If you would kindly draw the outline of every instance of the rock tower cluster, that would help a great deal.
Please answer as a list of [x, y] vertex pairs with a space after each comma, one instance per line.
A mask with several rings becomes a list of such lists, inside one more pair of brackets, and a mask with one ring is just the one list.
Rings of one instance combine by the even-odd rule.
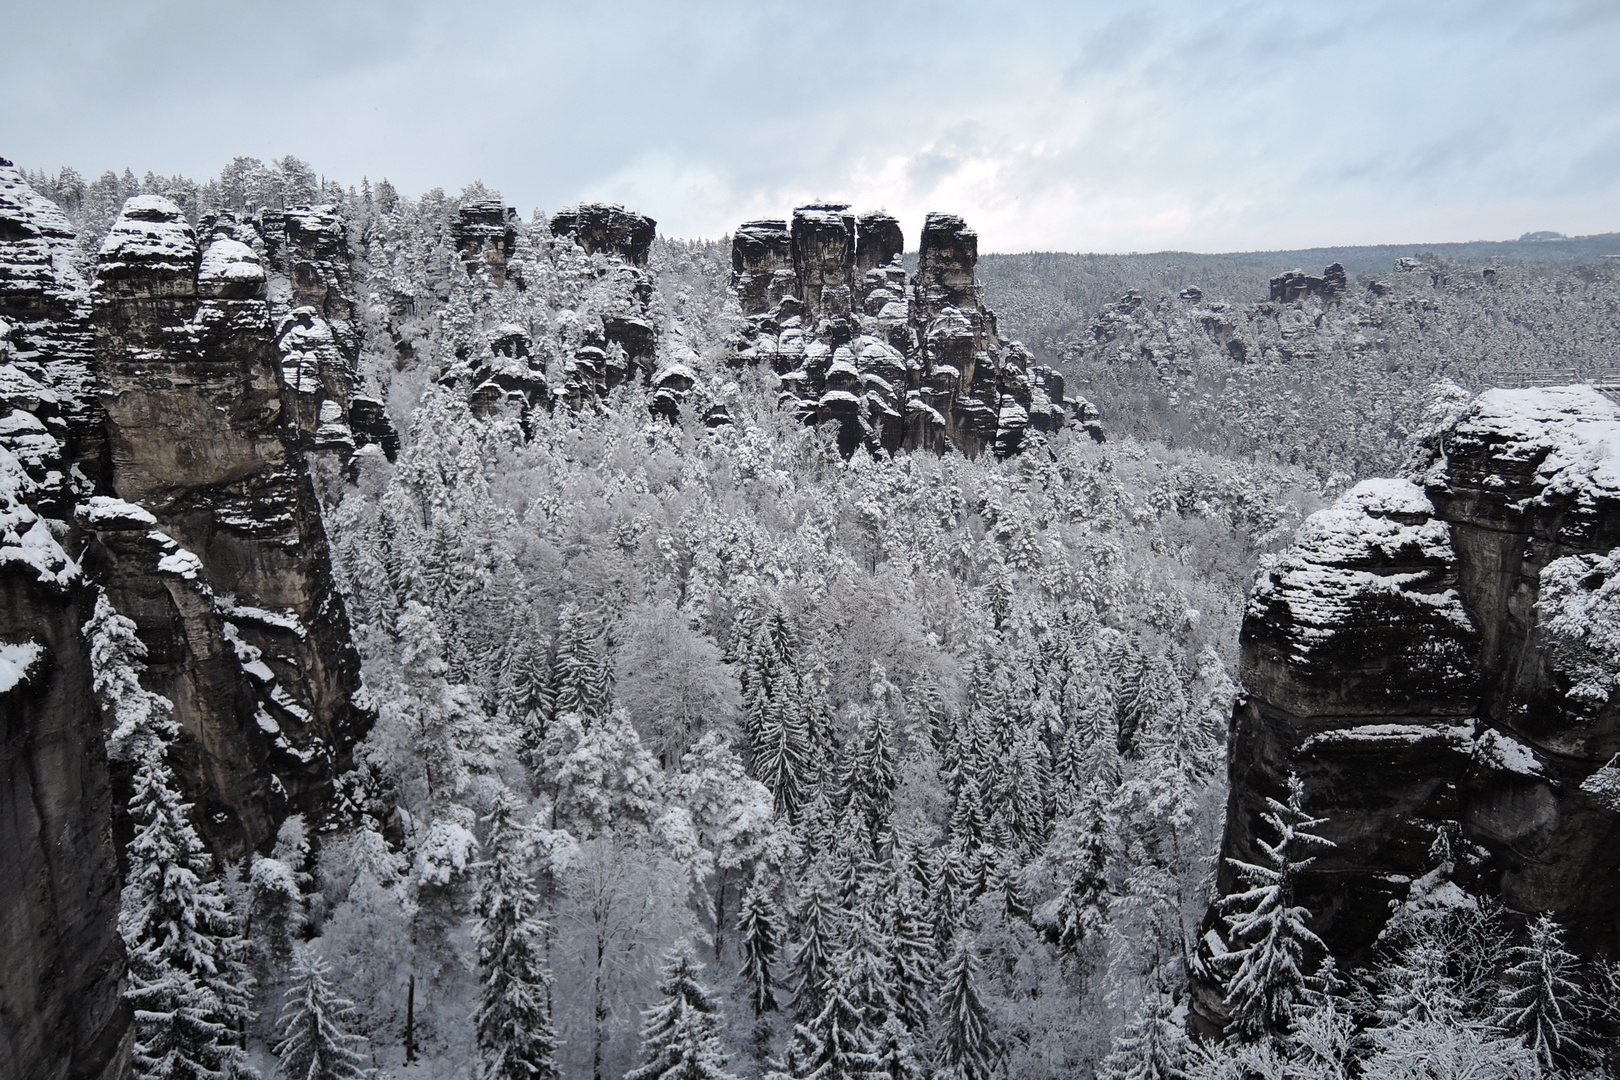
[[903, 233], [896, 219], [880, 210], [856, 215], [845, 204], [823, 203], [795, 209], [790, 221], [760, 220], [740, 225], [732, 242], [733, 283], [747, 321], [738, 355], [739, 363], [769, 363], [782, 379], [782, 401], [808, 423], [837, 422], [841, 447], [848, 453], [862, 443], [872, 448], [943, 451], [951, 446], [971, 456], [988, 449], [1003, 457], [1017, 451], [1029, 439], [1076, 423], [1101, 440], [1097, 411], [1085, 399], [1065, 397], [1062, 375], [1036, 363], [1028, 349], [1001, 336], [974, 277], [978, 237], [957, 215], [929, 213], [922, 231], [916, 280], [909, 280], [903, 264]]
[[[465, 386], [474, 413], [482, 417], [511, 407], [521, 415], [534, 408], [551, 409], [559, 404], [576, 409], [599, 398], [634, 375], [663, 386], [656, 378], [656, 333], [648, 311], [655, 283], [646, 266], [657, 222], [616, 204], [589, 203], [557, 212], [549, 221], [553, 242], [575, 243], [584, 257], [569, 269], [582, 279], [583, 302], [539, 342], [526, 326], [513, 322], [496, 325], [446, 369], [441, 378], [445, 384]], [[515, 211], [497, 202], [462, 205], [454, 235], [465, 266], [487, 265], [494, 285], [505, 283], [516, 242]], [[547, 368], [553, 363], [561, 378], [548, 382]], [[671, 392], [687, 389], [677, 378], [669, 380]]]

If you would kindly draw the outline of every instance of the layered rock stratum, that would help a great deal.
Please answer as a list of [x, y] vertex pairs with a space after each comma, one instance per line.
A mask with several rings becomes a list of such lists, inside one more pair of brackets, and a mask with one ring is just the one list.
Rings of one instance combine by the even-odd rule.
[[[1364, 481], [1301, 526], [1295, 546], [1261, 573], [1241, 634], [1244, 696], [1233, 717], [1224, 858], [1258, 862], [1264, 800], [1282, 795], [1290, 772], [1304, 779], [1310, 814], [1328, 819], [1319, 831], [1335, 843], [1304, 872], [1296, 899], [1314, 912], [1314, 928], [1343, 964], [1364, 960], [1396, 907], [1429, 902], [1441, 885], [1496, 896], [1520, 913], [1553, 912], [1585, 951], [1613, 952], [1620, 927], [1620, 704], [1612, 700], [1620, 662], [1620, 406], [1590, 386], [1486, 391], [1428, 436], [1408, 478]], [[1228, 947], [1213, 910], [1194, 961], [1194, 1018], [1212, 1030], [1224, 1022], [1216, 958]], [[1224, 861], [1218, 882], [1223, 895], [1236, 888], [1232, 867]]]

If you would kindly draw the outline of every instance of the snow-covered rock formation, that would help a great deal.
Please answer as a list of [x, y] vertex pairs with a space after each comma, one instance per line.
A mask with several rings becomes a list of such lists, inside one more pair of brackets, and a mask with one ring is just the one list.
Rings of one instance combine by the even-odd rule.
[[[118, 996], [124, 954], [116, 930], [119, 884], [113, 824], [122, 812], [109, 769], [84, 630], [100, 588], [135, 625], [147, 652], [146, 688], [169, 697], [184, 734], [170, 757], [214, 847], [233, 857], [268, 840], [291, 810], [322, 812], [367, 718], [350, 703], [359, 675], [343, 605], [331, 583], [325, 536], [300, 451], [322, 445], [319, 427], [338, 428], [347, 411], [343, 279], [348, 257], [341, 227], [320, 211], [304, 212], [333, 243], [311, 249], [288, 228], [267, 244], [258, 223], [208, 218], [201, 237], [171, 201], [151, 194], [128, 199], [90, 268], [81, 265], [73, 231], [56, 206], [33, 191], [12, 164], [0, 159], [0, 613], [0, 781], [6, 794], [0, 829], [0, 1015], [0, 1076], [95, 1076], [117, 1068], [129, 1017]], [[326, 327], [335, 350], [314, 368], [313, 388], [277, 341], [277, 306]]]
[[971, 456], [988, 449], [1003, 457], [1018, 451], [1032, 430], [1037, 437], [1074, 423], [1101, 440], [1098, 411], [1083, 399], [1065, 397], [1063, 379], [1055, 370], [1037, 365], [1027, 349], [998, 335], [995, 314], [985, 307], [974, 277], [978, 237], [957, 215], [929, 214], [922, 233], [917, 279], [910, 283], [902, 263], [903, 237], [898, 221], [881, 211], [856, 215], [844, 204], [826, 203], [797, 208], [790, 221], [762, 220], [742, 224], [732, 240], [733, 283], [747, 321], [738, 353], [739, 363], [768, 363], [782, 379], [782, 401], [808, 423], [837, 422], [841, 446], [940, 451], [952, 446]]
[[[1620, 921], [1620, 700], [1610, 697], [1620, 678], [1619, 604], [1610, 573], [1620, 564], [1620, 406], [1589, 386], [1485, 392], [1434, 429], [1408, 479], [1365, 481], [1303, 524], [1295, 547], [1263, 570], [1244, 621], [1242, 676], [1246, 694], [1235, 712], [1229, 753], [1231, 789], [1223, 856], [1255, 862], [1265, 797], [1278, 797], [1292, 771], [1304, 778], [1311, 815], [1328, 819], [1321, 832], [1337, 844], [1304, 872], [1297, 900], [1315, 913], [1317, 931], [1343, 962], [1360, 959], [1409, 892], [1439, 875], [1466, 889], [1496, 894], [1520, 913], [1554, 912], [1586, 950], [1612, 949]], [[1223, 1021], [1215, 956], [1223, 945], [1217, 932], [1205, 936], [1194, 965], [1195, 1013], [1213, 1028]], [[1237, 887], [1231, 866], [1222, 863], [1221, 893]]]

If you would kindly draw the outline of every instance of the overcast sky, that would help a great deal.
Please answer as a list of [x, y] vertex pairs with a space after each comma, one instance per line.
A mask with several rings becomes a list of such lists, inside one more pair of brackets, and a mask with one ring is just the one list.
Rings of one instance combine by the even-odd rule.
[[748, 217], [777, 216], [812, 198], [835, 198], [899, 214], [913, 245], [925, 210], [958, 211], [980, 230], [982, 250], [1209, 251], [1505, 238], [1544, 228], [1575, 234], [1620, 231], [1620, 2], [1491, 1], [1090, 3], [739, 2], [296, 2], [0, 0], [5, 59], [0, 152], [25, 167], [214, 175], [231, 155], [298, 156], [347, 184], [386, 176], [406, 194], [482, 180], [527, 212], [586, 199], [616, 200], [656, 217], [665, 235], [717, 237]]

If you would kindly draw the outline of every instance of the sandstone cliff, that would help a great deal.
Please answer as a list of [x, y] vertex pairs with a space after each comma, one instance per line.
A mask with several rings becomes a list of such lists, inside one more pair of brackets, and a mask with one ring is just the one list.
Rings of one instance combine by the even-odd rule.
[[848, 453], [861, 444], [888, 450], [956, 448], [972, 456], [988, 449], [1003, 457], [1018, 450], [1029, 432], [1054, 432], [1073, 422], [1101, 440], [1097, 411], [1085, 400], [1066, 398], [1063, 379], [1055, 370], [1037, 365], [1026, 348], [997, 334], [995, 314], [985, 307], [974, 277], [978, 236], [953, 214], [929, 214], [922, 233], [917, 279], [910, 283], [901, 261], [903, 238], [897, 220], [881, 212], [855, 215], [845, 204], [799, 207], [789, 221], [763, 220], [742, 224], [733, 238], [733, 285], [748, 321], [738, 353], [739, 363], [769, 363], [782, 379], [782, 401], [807, 422], [837, 422], [841, 447]]
[[[1244, 621], [1242, 677], [1246, 693], [1233, 718], [1225, 857], [1254, 861], [1263, 799], [1278, 796], [1290, 771], [1303, 777], [1312, 814], [1329, 819], [1321, 831], [1339, 846], [1320, 855], [1301, 883], [1299, 900], [1314, 912], [1317, 931], [1343, 962], [1363, 959], [1393, 908], [1442, 876], [1467, 889], [1494, 893], [1519, 913], [1552, 912], [1588, 951], [1613, 952], [1620, 928], [1620, 707], [1610, 697], [1620, 679], [1620, 602], [1612, 576], [1620, 563], [1620, 407], [1590, 387], [1485, 392], [1429, 437], [1410, 479], [1366, 481], [1305, 523], [1294, 547], [1261, 575]], [[1195, 1012], [1210, 1027], [1224, 1019], [1209, 960], [1224, 947], [1213, 912], [1194, 964]], [[1223, 894], [1235, 886], [1229, 866], [1218, 880]]]
[[[353, 440], [322, 440], [321, 428], [335, 410], [347, 414], [341, 324], [348, 318], [337, 265], [348, 266], [345, 248], [327, 245], [325, 270], [284, 258], [250, 225], [223, 218], [208, 220], [202, 240], [172, 202], [151, 195], [130, 198], [101, 248], [90, 285], [76, 260], [73, 231], [56, 207], [33, 192], [10, 164], [0, 160], [0, 613], [0, 768], [6, 795], [0, 833], [0, 1015], [0, 1074], [35, 1077], [85, 1077], [117, 1072], [127, 1019], [118, 995], [123, 951], [116, 931], [119, 885], [114, 829], [124, 798], [109, 770], [82, 631], [98, 586], [136, 625], [150, 653], [146, 686], [171, 698], [185, 735], [172, 754], [201, 828], [221, 854], [232, 857], [267, 841], [286, 812], [326, 812], [332, 783], [367, 721], [351, 702], [359, 677], [343, 607], [330, 581], [325, 538], [301, 450]], [[325, 322], [338, 346], [308, 381], [278, 342], [275, 307]], [[291, 267], [288, 287], [274, 295], [279, 265]]]

